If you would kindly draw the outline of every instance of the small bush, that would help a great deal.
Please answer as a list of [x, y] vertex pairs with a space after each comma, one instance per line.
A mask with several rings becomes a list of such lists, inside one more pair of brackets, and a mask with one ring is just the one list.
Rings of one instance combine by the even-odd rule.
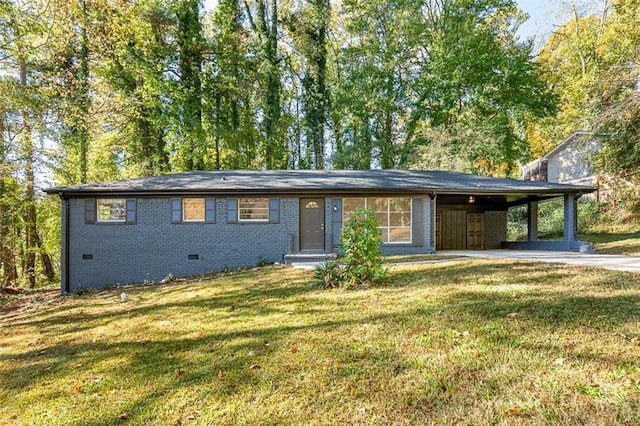
[[257, 263], [257, 267], [264, 267], [272, 264], [274, 263], [267, 258], [262, 256], [260, 256]]
[[338, 288], [342, 286], [343, 278], [343, 270], [337, 262], [325, 262], [315, 268], [314, 273], [314, 277], [322, 288]]
[[344, 253], [343, 287], [353, 287], [361, 285], [374, 284], [385, 279], [388, 271], [382, 266], [381, 251], [382, 235], [378, 227], [375, 212], [371, 209], [357, 209], [343, 226], [341, 237], [341, 241]]

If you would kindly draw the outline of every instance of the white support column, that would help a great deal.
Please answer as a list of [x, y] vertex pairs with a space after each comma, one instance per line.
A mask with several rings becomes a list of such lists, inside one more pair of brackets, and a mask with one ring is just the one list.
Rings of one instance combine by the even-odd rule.
[[527, 208], [528, 241], [538, 241], [538, 201], [533, 202], [529, 202]]

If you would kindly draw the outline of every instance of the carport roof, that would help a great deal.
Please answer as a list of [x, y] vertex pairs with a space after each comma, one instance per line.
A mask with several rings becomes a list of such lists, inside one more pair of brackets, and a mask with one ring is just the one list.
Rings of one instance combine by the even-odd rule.
[[422, 193], [444, 195], [504, 195], [507, 202], [512, 203], [523, 198], [531, 199], [536, 198], [544, 199], [565, 194], [593, 192], [596, 188], [562, 184], [489, 177], [449, 171], [387, 170], [269, 170], [265, 171], [247, 170], [227, 171], [194, 171], [112, 182], [48, 188], [45, 192], [66, 197], [107, 196], [122, 195], [127, 196], [189, 194], [231, 195], [236, 194], [345, 194], [387, 192], [402, 193]]

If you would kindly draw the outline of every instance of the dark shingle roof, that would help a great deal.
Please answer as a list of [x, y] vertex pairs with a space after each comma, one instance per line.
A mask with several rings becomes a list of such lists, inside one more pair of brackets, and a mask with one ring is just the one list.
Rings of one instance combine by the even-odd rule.
[[45, 189], [47, 193], [71, 196], [78, 195], [133, 194], [139, 195], [152, 194], [199, 193], [222, 194], [263, 193], [276, 194], [305, 193], [321, 192], [326, 193], [386, 192], [415, 192], [447, 194], [497, 194], [501, 193], [540, 194], [553, 194], [579, 192], [592, 192], [595, 188], [553, 183], [525, 181], [474, 175], [464, 173], [443, 171], [385, 170], [311, 170], [263, 171], [236, 170], [232, 171], [195, 171], [113, 182], [51, 188]]

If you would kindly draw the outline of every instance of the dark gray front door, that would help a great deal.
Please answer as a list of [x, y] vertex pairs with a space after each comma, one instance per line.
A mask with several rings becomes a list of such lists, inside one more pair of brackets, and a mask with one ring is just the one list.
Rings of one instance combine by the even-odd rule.
[[300, 250], [324, 251], [325, 247], [325, 235], [324, 231], [325, 227], [325, 216], [324, 199], [320, 198], [300, 198]]

